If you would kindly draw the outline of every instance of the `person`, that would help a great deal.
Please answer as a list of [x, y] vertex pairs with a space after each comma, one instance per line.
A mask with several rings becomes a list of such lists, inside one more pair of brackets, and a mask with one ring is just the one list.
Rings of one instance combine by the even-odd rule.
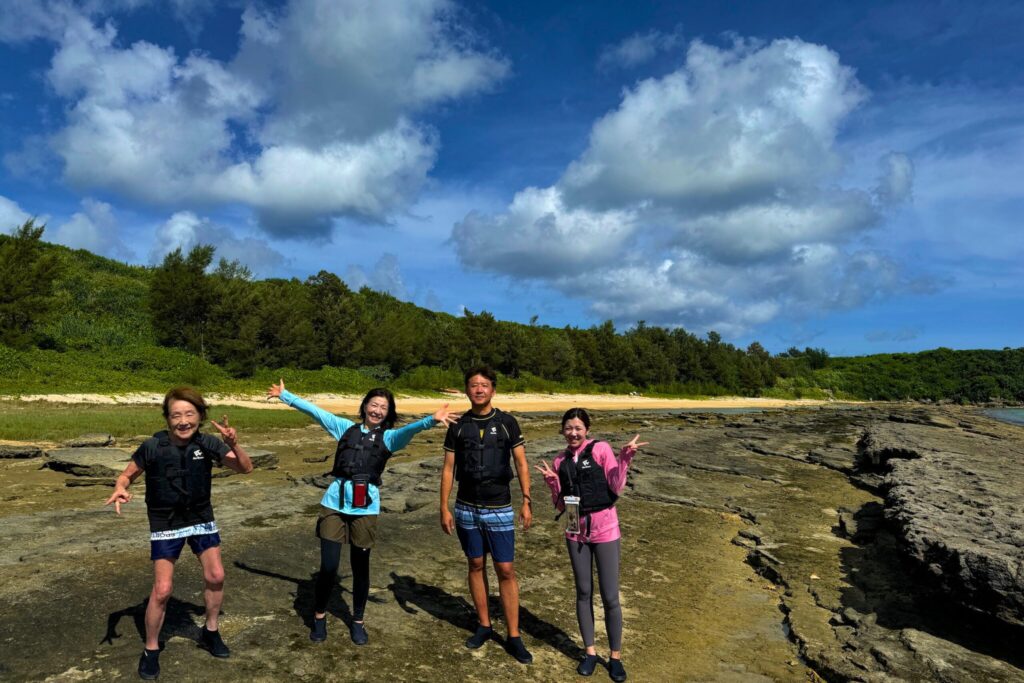
[[[495, 372], [485, 365], [467, 370], [464, 376], [466, 393], [472, 408], [447, 429], [444, 445], [444, 457], [440, 493], [440, 523], [443, 531], [450, 536], [455, 529], [468, 563], [468, 585], [478, 618], [478, 625], [474, 634], [465, 641], [466, 648], [480, 648], [493, 635], [488, 606], [488, 586], [486, 572], [486, 555], [490, 553], [499, 584], [499, 592], [508, 632], [506, 649], [518, 662], [528, 664], [532, 662], [532, 656], [523, 643], [519, 630], [519, 589], [514, 568], [515, 528], [510, 489], [514, 461], [523, 500], [519, 517], [525, 532], [532, 523], [529, 470], [525, 454], [524, 438], [514, 417], [492, 406], [497, 380]], [[458, 482], [454, 518], [448, 506], [454, 480]]]
[[567, 443], [566, 449], [557, 455], [550, 466], [544, 459], [537, 467], [551, 491], [553, 503], [563, 514], [566, 510], [566, 496], [578, 498], [578, 530], [567, 524], [566, 543], [573, 571], [576, 591], [576, 614], [586, 653], [577, 668], [579, 675], [591, 676], [597, 663], [593, 606], [592, 602], [593, 566], [596, 560], [599, 585], [610, 649], [608, 668], [613, 681], [625, 681], [627, 674], [621, 660], [622, 616], [619, 600], [620, 530], [615, 503], [625, 486], [628, 468], [638, 449], [648, 443], [638, 441], [638, 434], [616, 456], [608, 443], [589, 438], [590, 416], [584, 408], [572, 408], [562, 416], [561, 432]]
[[220, 547], [221, 541], [211, 504], [211, 473], [214, 462], [244, 475], [254, 469], [249, 456], [238, 442], [237, 431], [223, 417], [223, 425], [211, 420], [224, 441], [199, 431], [207, 416], [208, 406], [200, 393], [189, 387], [176, 387], [167, 392], [163, 402], [163, 415], [168, 427], [142, 443], [116, 481], [114, 493], [105, 501], [120, 515], [122, 505], [133, 500], [128, 488], [141, 474], [145, 474], [147, 512], [150, 530], [151, 557], [154, 571], [154, 582], [145, 613], [146, 640], [137, 671], [142, 679], [152, 680], [159, 676], [160, 634], [172, 588], [175, 564], [186, 542], [203, 568], [204, 584], [205, 623], [201, 631], [200, 644], [215, 657], [226, 658], [231, 652], [220, 637], [218, 620], [223, 599], [224, 573]]
[[338, 573], [342, 545], [349, 542], [353, 600], [350, 639], [358, 646], [369, 642], [364, 620], [370, 580], [370, 553], [376, 542], [380, 500], [381, 475], [390, 456], [405, 447], [417, 433], [441, 424], [454, 422], [446, 404], [432, 415], [396, 429], [397, 413], [393, 393], [384, 388], [371, 389], [363, 398], [359, 410], [360, 424], [332, 414], [286, 390], [283, 380], [268, 389], [268, 395], [310, 416], [338, 441], [331, 474], [334, 478], [321, 499], [316, 534], [320, 541], [321, 560], [314, 591], [314, 617], [309, 639], [322, 643], [327, 637], [326, 616], [327, 604]]

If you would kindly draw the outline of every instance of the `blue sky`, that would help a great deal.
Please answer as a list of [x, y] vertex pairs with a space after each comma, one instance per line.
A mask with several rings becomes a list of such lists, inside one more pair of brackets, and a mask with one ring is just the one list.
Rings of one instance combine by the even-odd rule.
[[262, 277], [307, 277], [322, 269], [439, 311], [488, 310], [503, 319], [585, 327], [611, 318], [623, 330], [639, 320], [704, 334], [712, 328], [737, 345], [757, 340], [773, 351], [812, 344], [841, 355], [932, 349], [1023, 346], [1024, 178], [1024, 4], [1007, 2], [665, 2], [497, 2], [298, 0], [253, 3], [204, 0], [23, 0], [0, 13], [0, 229], [8, 231], [31, 215], [46, 220], [47, 239], [133, 263], [156, 263], [171, 249], [209, 242]]

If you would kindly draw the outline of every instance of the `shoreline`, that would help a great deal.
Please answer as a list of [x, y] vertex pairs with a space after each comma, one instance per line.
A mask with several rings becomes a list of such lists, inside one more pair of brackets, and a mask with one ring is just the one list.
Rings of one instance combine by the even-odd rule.
[[[529, 412], [556, 411], [577, 407], [584, 407], [594, 410], [694, 409], [770, 409], [806, 407], [835, 404], [840, 402], [811, 399], [780, 399], [749, 397], [719, 397], [704, 399], [673, 399], [603, 394], [545, 394], [517, 393], [503, 394], [499, 392], [494, 398], [494, 405], [510, 411]], [[41, 394], [0, 397], [0, 400], [97, 405], [159, 405], [163, 399], [163, 394], [137, 392], [133, 393], [110, 395], [82, 393]], [[447, 402], [456, 411], [462, 406], [469, 410], [469, 402], [463, 393], [449, 395], [439, 394], [436, 398], [396, 395], [399, 412], [412, 413], [433, 412]], [[258, 409], [290, 409], [281, 402], [252, 395], [211, 394], [205, 395], [210, 405], [227, 405]], [[362, 395], [320, 393], [301, 396], [326, 410], [343, 413], [357, 413]]]

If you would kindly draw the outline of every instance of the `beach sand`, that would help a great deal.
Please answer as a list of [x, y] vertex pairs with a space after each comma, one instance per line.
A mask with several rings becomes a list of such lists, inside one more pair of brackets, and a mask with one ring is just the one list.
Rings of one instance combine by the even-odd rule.
[[[497, 393], [493, 402], [498, 407], [515, 412], [558, 412], [574, 407], [583, 407], [594, 410], [644, 410], [667, 409], [694, 410], [791, 408], [821, 405], [829, 402], [809, 399], [791, 400], [746, 397], [720, 397], [704, 399], [675, 399], [638, 396], [598, 394], [563, 394]], [[17, 397], [23, 401], [40, 401], [66, 403], [145, 405], [160, 405], [164, 395], [152, 393], [134, 393], [115, 395], [69, 393], [28, 395]], [[453, 410], [470, 409], [468, 399], [462, 393], [439, 394], [435, 397], [397, 395], [398, 412], [412, 414], [431, 413], [447, 402]], [[322, 394], [302, 394], [303, 398], [328, 411], [343, 414], [357, 414], [362, 395]], [[252, 395], [221, 395], [212, 393], [205, 396], [212, 405], [227, 405], [263, 409], [284, 409], [288, 407], [278, 401]]]

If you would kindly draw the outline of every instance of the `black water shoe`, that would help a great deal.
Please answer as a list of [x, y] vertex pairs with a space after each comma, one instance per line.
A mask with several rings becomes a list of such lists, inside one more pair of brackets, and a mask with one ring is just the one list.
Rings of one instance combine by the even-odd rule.
[[627, 679], [627, 675], [623, 665], [620, 659], [609, 659], [608, 668], [610, 678], [617, 683], [621, 683]]
[[146, 680], [154, 680], [158, 678], [160, 670], [159, 661], [160, 650], [151, 650], [145, 649], [140, 658], [138, 668], [138, 673], [141, 679]]
[[533, 662], [533, 657], [526, 648], [520, 637], [510, 637], [507, 638], [506, 649], [517, 661], [523, 664], [529, 664]]
[[583, 658], [577, 668], [577, 673], [582, 676], [591, 676], [595, 671], [598, 660], [598, 656], [595, 654], [585, 654], [584, 658]]
[[368, 634], [363, 623], [352, 621], [350, 628], [350, 636], [353, 643], [360, 646], [368, 643]]
[[214, 656], [220, 658], [226, 658], [230, 656], [230, 651], [221, 638], [219, 631], [210, 631], [204, 626], [202, 629], [200, 639], [200, 646], [209, 651]]
[[321, 642], [325, 641], [327, 637], [326, 616], [322, 618], [314, 617], [313, 626], [308, 637], [314, 642]]
[[478, 649], [488, 640], [492, 637], [493, 631], [492, 626], [484, 626], [478, 625], [474, 635], [470, 636], [465, 642], [465, 647], [472, 649]]

